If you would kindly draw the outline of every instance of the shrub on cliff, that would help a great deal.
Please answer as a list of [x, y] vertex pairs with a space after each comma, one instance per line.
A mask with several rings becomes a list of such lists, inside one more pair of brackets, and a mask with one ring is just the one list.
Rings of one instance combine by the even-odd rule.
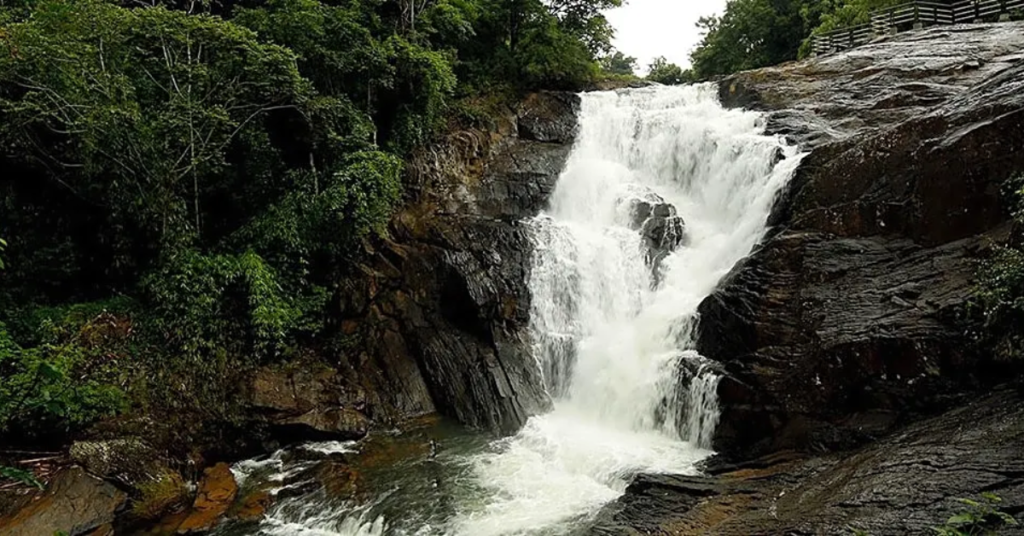
[[[982, 333], [985, 347], [991, 348], [998, 360], [1024, 359], [1024, 333], [1019, 329], [1024, 323], [1024, 244], [1012, 239], [1010, 244], [998, 248], [992, 257], [983, 263], [979, 276], [979, 288], [976, 300], [983, 314]], [[1024, 223], [1024, 175], [1007, 182], [1007, 189], [1015, 207], [1015, 234], [1019, 235], [1021, 227]]]
[[12, 339], [5, 325], [0, 324], [0, 407], [0, 434], [10, 434], [24, 443], [37, 439], [51, 439], [89, 424], [98, 418], [123, 411], [127, 404], [124, 388], [134, 368], [130, 360], [131, 320], [107, 311], [108, 304], [91, 304], [38, 312], [40, 322], [32, 335], [37, 338], [36, 345], [23, 347]]

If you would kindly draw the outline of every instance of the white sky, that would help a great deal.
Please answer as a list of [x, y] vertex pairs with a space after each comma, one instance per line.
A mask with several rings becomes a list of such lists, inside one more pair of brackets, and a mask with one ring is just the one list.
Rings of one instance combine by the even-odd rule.
[[625, 6], [607, 12], [606, 16], [616, 30], [615, 47], [626, 55], [638, 58], [638, 70], [645, 72], [648, 64], [657, 56], [664, 56], [671, 62], [684, 67], [689, 66], [689, 53], [701, 39], [696, 23], [701, 16], [720, 14], [727, 0], [625, 0]]

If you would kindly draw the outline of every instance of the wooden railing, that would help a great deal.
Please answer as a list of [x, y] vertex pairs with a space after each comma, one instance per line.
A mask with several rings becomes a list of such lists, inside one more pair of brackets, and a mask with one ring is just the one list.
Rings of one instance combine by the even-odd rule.
[[816, 55], [833, 53], [865, 44], [878, 37], [927, 26], [944, 25], [995, 20], [1008, 20], [1013, 13], [1024, 13], [1024, 0], [962, 0], [950, 2], [917, 0], [872, 12], [870, 22], [854, 26], [846, 27], [813, 37], [812, 50]]

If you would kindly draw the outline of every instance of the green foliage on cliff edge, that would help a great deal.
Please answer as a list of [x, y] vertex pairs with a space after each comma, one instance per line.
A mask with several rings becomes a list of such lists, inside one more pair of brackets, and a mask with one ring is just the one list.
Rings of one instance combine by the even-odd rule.
[[982, 344], [988, 350], [994, 352], [996, 360], [1007, 361], [1024, 359], [1024, 333], [1020, 329], [1024, 324], [1024, 247], [1019, 238], [1024, 221], [1024, 175], [1008, 181], [1006, 187], [1015, 207], [1014, 217], [1015, 223], [1014, 236], [1009, 244], [999, 247], [991, 258], [983, 263], [979, 275], [979, 283], [976, 301], [982, 313]]
[[253, 366], [291, 356], [324, 338], [336, 281], [360, 255], [362, 241], [382, 233], [401, 198], [405, 158], [418, 147], [431, 142], [465, 103], [489, 95], [514, 95], [534, 89], [579, 89], [601, 74], [597, 58], [611, 55], [611, 30], [601, 12], [622, 0], [364, 0], [176, 1], [41, 0], [0, 2], [0, 227], [3, 276], [0, 301], [0, 437], [61, 439], [106, 416], [154, 405], [219, 411], [232, 399], [231, 381]]
[[870, 11], [902, 3], [901, 0], [728, 0], [723, 15], [702, 18], [697, 25], [704, 33], [702, 41], [691, 55], [693, 73], [697, 80], [774, 65], [804, 57], [810, 53], [810, 36], [853, 24], [868, 22]]

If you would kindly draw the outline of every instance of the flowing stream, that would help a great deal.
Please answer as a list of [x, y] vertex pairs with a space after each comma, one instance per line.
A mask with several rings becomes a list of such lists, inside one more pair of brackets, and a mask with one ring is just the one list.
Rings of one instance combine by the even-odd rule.
[[[366, 479], [380, 483], [373, 496], [357, 505], [350, 500], [334, 500], [321, 489], [297, 492], [281, 500], [258, 527], [240, 527], [224, 533], [311, 535], [557, 535], [570, 533], [623, 493], [631, 477], [639, 472], [695, 473], [695, 464], [710, 454], [710, 443], [718, 418], [715, 366], [693, 351], [697, 306], [739, 260], [748, 255], [762, 237], [773, 200], [794, 171], [801, 156], [777, 137], [764, 135], [764, 119], [759, 113], [721, 108], [713, 86], [685, 86], [583, 94], [578, 139], [546, 211], [531, 221], [536, 242], [530, 286], [533, 294], [531, 325], [535, 357], [555, 403], [552, 412], [532, 418], [516, 436], [495, 440], [445, 424], [426, 433], [441, 449], [435, 454], [416, 451], [367, 469]], [[264, 461], [280, 481], [284, 472], [307, 470], [314, 462], [286, 461], [279, 457]], [[423, 444], [422, 440], [394, 437], [390, 445]]]

